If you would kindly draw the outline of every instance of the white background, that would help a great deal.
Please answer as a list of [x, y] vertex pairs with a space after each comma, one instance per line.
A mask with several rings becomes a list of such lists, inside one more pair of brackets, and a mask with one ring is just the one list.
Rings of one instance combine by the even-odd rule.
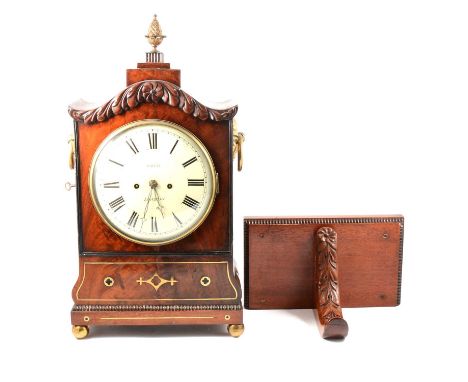
[[[1, 242], [1, 380], [58, 380], [83, 381], [200, 380], [209, 381], [330, 379], [394, 381], [400, 379], [466, 380], [466, 292], [468, 189], [467, 185], [468, 59], [468, 9], [465, 1], [237, 1], [81, 1], [2, 2], [0, 6], [1, 74], [0, 208]], [[125, 70], [144, 60], [147, 45], [144, 36], [155, 11], [167, 37], [161, 47], [169, 63], [182, 70], [182, 87], [201, 101], [234, 98], [239, 104], [238, 123], [246, 135], [244, 172], [235, 175], [235, 258], [243, 274], [242, 217], [246, 215], [405, 214], [406, 220], [401, 307], [384, 309], [346, 309], [344, 313], [351, 331], [344, 343], [321, 340], [311, 311], [245, 311], [245, 335], [236, 340], [225, 335], [225, 328], [135, 328], [94, 330], [90, 339], [77, 342], [70, 330], [71, 289], [77, 277], [78, 262], [74, 194], [65, 192], [62, 184], [74, 177], [67, 167], [67, 139], [73, 128], [66, 106], [79, 97], [102, 103], [125, 87]]]

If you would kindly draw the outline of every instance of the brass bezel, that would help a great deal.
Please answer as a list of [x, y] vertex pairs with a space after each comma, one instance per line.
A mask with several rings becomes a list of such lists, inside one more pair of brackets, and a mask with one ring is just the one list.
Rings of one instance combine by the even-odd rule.
[[[149, 246], [161, 246], [176, 242], [188, 236], [196, 230], [205, 220], [211, 211], [213, 207], [216, 197], [216, 180], [217, 174], [213, 160], [209, 152], [201, 140], [188, 130], [181, 126], [172, 122], [158, 119], [145, 119], [131, 122], [120, 127], [111, 132], [100, 144], [94, 153], [89, 172], [88, 181], [89, 190], [94, 207], [105, 224], [114, 232], [125, 239], [138, 244]], [[138, 127], [145, 125], [154, 125], [152, 124], [164, 125], [175, 129], [191, 138], [197, 144], [201, 151], [205, 156], [207, 160], [212, 179], [212, 188], [208, 208], [195, 225], [190, 230], [179, 236], [173, 239], [160, 242], [151, 242], [139, 240], [129, 236], [125, 233], [121, 231], [109, 221], [98, 203], [93, 186], [94, 182], [93, 179], [95, 164], [99, 156], [106, 144], [123, 131]]]

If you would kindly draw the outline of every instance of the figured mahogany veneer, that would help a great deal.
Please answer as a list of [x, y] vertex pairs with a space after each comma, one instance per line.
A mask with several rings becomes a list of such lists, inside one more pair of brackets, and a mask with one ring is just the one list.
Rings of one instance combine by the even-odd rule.
[[225, 304], [235, 304], [241, 296], [235, 285], [236, 282], [231, 260], [228, 256], [214, 258], [209, 256], [180, 256], [176, 258], [167, 256], [160, 256], [156, 258], [148, 256], [140, 256], [133, 260], [116, 256], [103, 258], [98, 256], [87, 256], [80, 261], [80, 275], [73, 291], [74, 302], [78, 304], [117, 304], [121, 305], [142, 304], [204, 304], [208, 303]]
[[[200, 253], [223, 251], [230, 251], [232, 240], [230, 229], [231, 213], [231, 203], [232, 149], [232, 121], [203, 121], [185, 113], [177, 108], [162, 104], [155, 105], [145, 103], [123, 114], [102, 122], [90, 125], [79, 123], [77, 128], [78, 138], [78, 152], [79, 156], [81, 213], [82, 247], [82, 252], [108, 252], [185, 253], [189, 252]], [[166, 120], [179, 124], [194, 134], [204, 143], [211, 155], [219, 176], [219, 192], [212, 210], [203, 224], [193, 233], [180, 241], [161, 247], [146, 246], [130, 242], [116, 234], [104, 223], [93, 206], [89, 190], [89, 184], [88, 180], [90, 167], [93, 156], [100, 143], [114, 130], [130, 122], [145, 119], [157, 119]]]
[[80, 256], [80, 274], [71, 294], [75, 303], [71, 315], [73, 325], [213, 325], [217, 324], [238, 325], [243, 323], [242, 294], [239, 279], [232, 262], [232, 256], [228, 254], [208, 256], [150, 256], [146, 255], [134, 256]]
[[137, 69], [127, 69], [127, 86], [144, 80], [162, 80], [170, 82], [180, 87], [181, 83], [180, 76], [180, 70], [174, 69], [170, 69], [170, 63], [138, 63]]
[[242, 293], [238, 276], [234, 269], [231, 255], [209, 256], [150, 256], [146, 255], [134, 256], [80, 256], [80, 273], [72, 293], [75, 304], [72, 310], [71, 315], [73, 325], [189, 325], [243, 324]]

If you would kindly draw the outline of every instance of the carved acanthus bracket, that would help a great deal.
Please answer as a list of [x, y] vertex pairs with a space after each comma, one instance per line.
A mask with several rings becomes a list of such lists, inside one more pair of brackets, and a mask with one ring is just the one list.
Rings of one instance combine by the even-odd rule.
[[236, 106], [224, 109], [212, 109], [202, 104], [177, 86], [170, 82], [158, 80], [147, 80], [132, 84], [122, 91], [109, 101], [100, 107], [88, 109], [73, 105], [69, 107], [69, 113], [74, 120], [88, 124], [92, 124], [102, 122], [135, 108], [144, 103], [161, 104], [161, 103], [178, 108], [187, 114], [199, 119], [216, 121], [229, 120], [233, 118], [237, 112], [238, 107]]
[[316, 269], [317, 297], [317, 309], [320, 323], [322, 327], [322, 336], [325, 338], [345, 338], [348, 332], [348, 326], [346, 322], [343, 318], [340, 302], [337, 256], [337, 234], [332, 228], [326, 227], [322, 227], [317, 232], [316, 237], [318, 242], [317, 247]]

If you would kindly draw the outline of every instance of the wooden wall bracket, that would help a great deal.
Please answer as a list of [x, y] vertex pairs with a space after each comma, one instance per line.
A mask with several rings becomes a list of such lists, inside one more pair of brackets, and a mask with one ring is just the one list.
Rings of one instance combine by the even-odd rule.
[[245, 305], [247, 309], [316, 309], [320, 331], [323, 337], [329, 339], [345, 338], [348, 333], [348, 325], [342, 314], [342, 307], [386, 307], [400, 305], [404, 218], [400, 215], [380, 216], [291, 217], [244, 218], [244, 236], [245, 268], [244, 277]]

